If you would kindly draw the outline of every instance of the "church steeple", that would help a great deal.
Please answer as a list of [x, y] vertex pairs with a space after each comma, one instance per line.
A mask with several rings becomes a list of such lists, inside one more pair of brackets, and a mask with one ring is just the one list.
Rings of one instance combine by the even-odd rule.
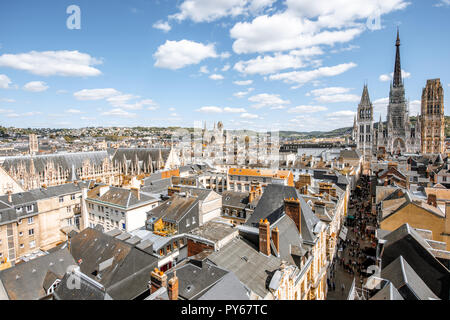
[[398, 87], [402, 86], [401, 64], [400, 59], [400, 43], [399, 30], [397, 27], [397, 38], [395, 46], [396, 46], [396, 51], [395, 64], [393, 80], [393, 87]]
[[365, 84], [363, 90], [363, 92], [361, 98], [360, 105], [363, 106], [370, 106], [370, 100], [369, 95], [368, 88], [367, 84]]

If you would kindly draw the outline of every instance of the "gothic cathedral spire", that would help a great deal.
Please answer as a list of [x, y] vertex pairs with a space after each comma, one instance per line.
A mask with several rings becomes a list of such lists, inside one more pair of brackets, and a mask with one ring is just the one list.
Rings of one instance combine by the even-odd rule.
[[395, 64], [393, 80], [393, 87], [398, 87], [402, 86], [401, 64], [400, 59], [400, 43], [399, 30], [397, 27], [397, 38], [395, 46], [396, 46], [396, 51]]

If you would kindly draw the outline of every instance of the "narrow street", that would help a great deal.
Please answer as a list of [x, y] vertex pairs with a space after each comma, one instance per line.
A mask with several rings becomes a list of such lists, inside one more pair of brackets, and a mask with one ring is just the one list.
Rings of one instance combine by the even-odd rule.
[[366, 272], [368, 267], [375, 264], [375, 242], [374, 238], [376, 226], [376, 216], [371, 214], [369, 177], [363, 175], [358, 182], [356, 187], [350, 198], [348, 213], [342, 229], [346, 228], [348, 230], [344, 241], [340, 236], [338, 242], [338, 252], [331, 267], [328, 272], [328, 289], [327, 300], [346, 300], [348, 295], [354, 278], [355, 280], [355, 287], [360, 288], [367, 278]]

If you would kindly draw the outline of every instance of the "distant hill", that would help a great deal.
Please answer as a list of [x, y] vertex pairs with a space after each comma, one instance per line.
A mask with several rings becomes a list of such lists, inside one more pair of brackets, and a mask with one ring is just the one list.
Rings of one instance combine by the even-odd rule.
[[[310, 138], [325, 138], [338, 137], [347, 135], [351, 135], [353, 127], [345, 127], [326, 132], [324, 131], [301, 132], [291, 131], [280, 131], [280, 137], [287, 138], [301, 138], [305, 139]], [[445, 132], [446, 137], [450, 137], [450, 116], [445, 116], [445, 121], [446, 125]], [[417, 118], [417, 116], [410, 117], [410, 121], [414, 126], [417, 121]], [[375, 128], [378, 128], [378, 122], [375, 122]], [[382, 123], [386, 126], [386, 121]]]

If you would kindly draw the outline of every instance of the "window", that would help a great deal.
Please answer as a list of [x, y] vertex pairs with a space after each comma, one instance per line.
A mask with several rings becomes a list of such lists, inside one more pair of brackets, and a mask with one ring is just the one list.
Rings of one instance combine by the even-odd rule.
[[64, 202], [64, 196], [60, 196], [59, 199], [60, 204], [61, 203]]
[[26, 207], [26, 211], [28, 212], [32, 212], [33, 210], [33, 205], [29, 205]]
[[30, 224], [34, 223], [34, 217], [29, 217], [28, 220], [28, 224]]
[[19, 232], [19, 236], [22, 237], [23, 236], [23, 232]]
[[16, 212], [20, 213], [21, 211], [22, 213], [22, 207], [18, 207], [20, 208], [16, 208]]
[[3, 257], [3, 253], [0, 252], [0, 258], [2, 258]]
[[124, 229], [126, 229], [126, 224], [124, 223], [122, 223], [122, 229], [126, 230]]
[[29, 246], [30, 248], [34, 248], [36, 245], [35, 241], [34, 240], [29, 242]]
[[65, 207], [67, 208], [67, 212], [70, 213], [72, 211], [72, 207], [71, 206], [67, 206], [69, 207]]
[[75, 194], [72, 194], [71, 196], [71, 200], [75, 200]]
[[196, 221], [195, 217], [192, 217], [192, 224], [195, 224], [196, 222]]
[[163, 249], [160, 249], [159, 251], [159, 255], [162, 256], [163, 256], [164, 252]]
[[170, 244], [166, 246], [168, 247], [166, 248], [168, 253], [172, 252], [171, 251], [171, 245]]
[[20, 244], [20, 248], [24, 248], [24, 244]]
[[175, 241], [173, 244], [174, 249], [177, 249], [178, 247], [178, 241]]
[[33, 236], [34, 234], [34, 229], [29, 229], [29, 236]]

